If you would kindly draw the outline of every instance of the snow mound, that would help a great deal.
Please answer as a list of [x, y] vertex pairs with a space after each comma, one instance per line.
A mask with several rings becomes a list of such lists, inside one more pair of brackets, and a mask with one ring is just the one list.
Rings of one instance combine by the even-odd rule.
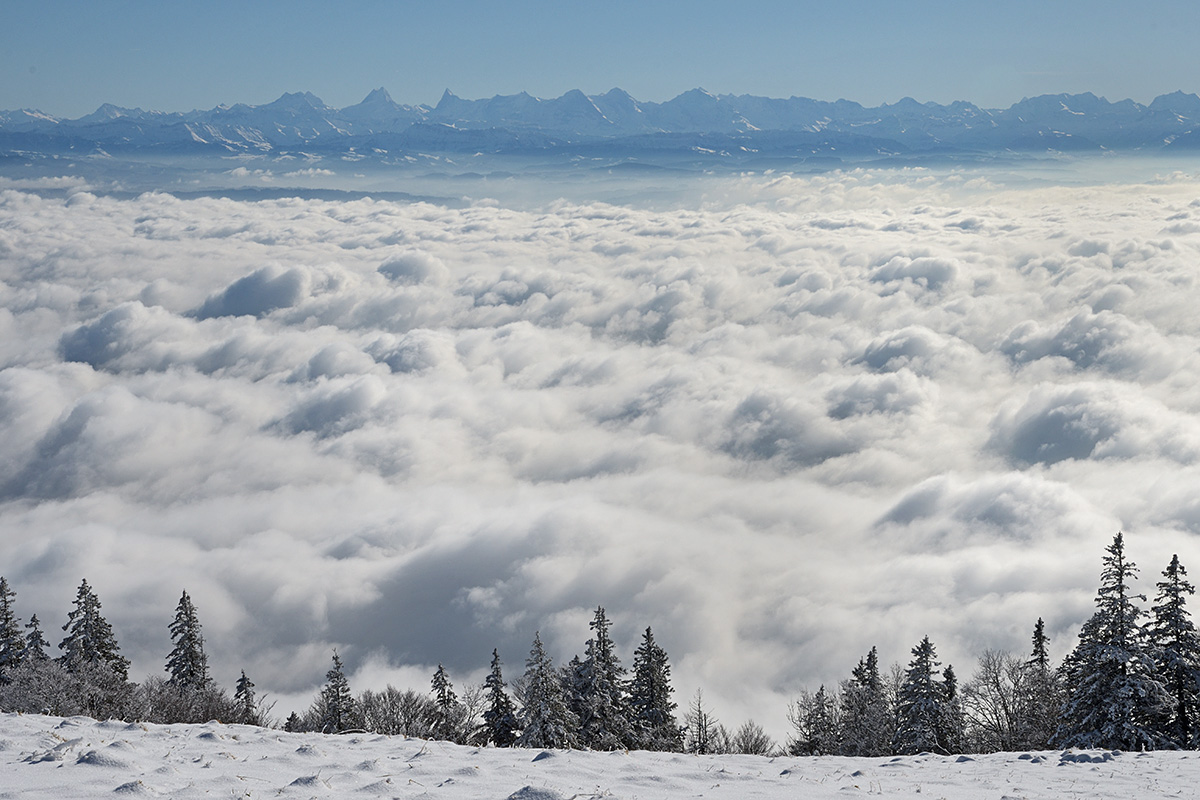
[[505, 800], [563, 800], [563, 796], [557, 792], [548, 789], [529, 786], [525, 786], [512, 794]]

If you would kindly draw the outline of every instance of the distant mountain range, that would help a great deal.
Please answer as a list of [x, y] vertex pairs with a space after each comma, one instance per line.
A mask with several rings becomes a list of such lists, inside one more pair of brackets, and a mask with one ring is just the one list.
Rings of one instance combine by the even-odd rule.
[[1048, 95], [1025, 99], [1006, 109], [984, 109], [967, 102], [921, 103], [909, 98], [872, 108], [844, 100], [829, 102], [797, 97], [777, 99], [745, 95], [715, 95], [698, 88], [661, 103], [639, 101], [618, 88], [593, 97], [576, 90], [549, 100], [524, 93], [469, 101], [446, 91], [436, 106], [398, 104], [381, 87], [357, 104], [335, 110], [310, 93], [288, 93], [270, 104], [219, 106], [210, 110], [172, 113], [121, 108], [107, 104], [79, 119], [63, 119], [32, 110], [0, 111], [0, 153], [55, 153], [272, 154], [295, 153], [375, 155], [422, 153], [562, 154], [631, 157], [672, 152], [731, 157], [845, 157], [1101, 151], [1169, 152], [1200, 149], [1200, 96], [1178, 92], [1160, 96], [1147, 106], [1126, 99], [1115, 103], [1089, 93]]

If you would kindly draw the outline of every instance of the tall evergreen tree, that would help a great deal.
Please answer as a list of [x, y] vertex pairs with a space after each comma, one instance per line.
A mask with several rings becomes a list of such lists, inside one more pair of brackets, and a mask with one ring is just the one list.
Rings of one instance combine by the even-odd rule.
[[520, 728], [513, 702], [505, 690], [498, 650], [494, 649], [490, 673], [485, 682], [486, 700], [487, 706], [484, 712], [482, 729], [486, 740], [498, 747], [511, 747], [515, 742]]
[[522, 732], [516, 743], [520, 746], [534, 748], [578, 748], [578, 719], [569, 707], [562, 682], [545, 650], [539, 633], [535, 633], [535, 638], [526, 665], [521, 718]]
[[609, 632], [610, 624], [603, 608], [599, 606], [590, 625], [593, 634], [586, 644], [585, 657], [579, 664], [576, 674], [572, 702], [581, 724], [581, 745], [596, 750], [615, 750], [630, 746], [632, 737], [622, 679], [624, 674]]
[[1061, 710], [1061, 683], [1058, 671], [1052, 667], [1048, 653], [1049, 639], [1045, 632], [1045, 621], [1039, 617], [1034, 628], [1030, 659], [1023, 663], [1021, 688], [1018, 697], [1018, 717], [1017, 744], [1021, 749], [1040, 750], [1048, 749], [1056, 729]]
[[85, 578], [79, 587], [73, 610], [68, 615], [68, 621], [62, 628], [68, 634], [58, 646], [64, 652], [59, 661], [69, 672], [79, 672], [88, 667], [100, 665], [106, 666], [122, 681], [127, 680], [129, 661], [119, 654], [119, 647], [110, 625], [100, 612], [101, 603]]
[[15, 597], [15, 592], [11, 590], [5, 577], [0, 576], [0, 684], [7, 683], [11, 678], [11, 673], [21, 664], [26, 649], [26, 645], [19, 621], [15, 615], [12, 602]]
[[1029, 665], [1043, 671], [1048, 671], [1049, 667], [1048, 645], [1049, 639], [1045, 632], [1045, 622], [1040, 616], [1035, 624], [1032, 640], [1032, 650]]
[[236, 685], [233, 699], [236, 722], [251, 725], [260, 725], [264, 723], [254, 689], [255, 685], [247, 676], [243, 669]]
[[905, 755], [928, 751], [946, 752], [939, 741], [938, 732], [942, 725], [944, 714], [944, 687], [935, 677], [938, 665], [935, 649], [927, 635], [912, 650], [913, 659], [905, 673], [904, 680], [899, 690], [897, 708], [898, 724], [894, 739], [894, 748], [897, 753]]
[[26, 628], [28, 632], [25, 638], [25, 647], [22, 659], [27, 662], [34, 661], [45, 661], [49, 659], [48, 650], [50, 646], [48, 641], [44, 637], [40, 627], [40, 622], [36, 614], [32, 614]]
[[455, 741], [460, 738], [457, 728], [457, 710], [458, 702], [451, 681], [440, 662], [431, 681], [431, 688], [436, 708], [436, 717], [433, 728], [433, 733], [436, 738], [448, 741]]
[[1171, 562], [1162, 574], [1165, 579], [1157, 584], [1158, 593], [1149, 630], [1159, 674], [1175, 702], [1166, 720], [1164, 732], [1177, 747], [1194, 748], [1200, 731], [1200, 638], [1185, 606], [1186, 597], [1195, 593], [1194, 587], [1187, 579], [1186, 569], [1180, 564], [1177, 555], [1173, 555]]
[[958, 753], [963, 751], [965, 743], [965, 717], [958, 689], [957, 678], [951, 664], [942, 671], [942, 705], [937, 734], [939, 750], [946, 753]]
[[647, 626], [642, 643], [635, 651], [632, 669], [633, 674], [629, 686], [629, 705], [634, 746], [640, 749], [660, 751], [681, 751], [683, 744], [682, 730], [673, 713], [678, 706], [671, 699], [670, 668], [667, 653], [655, 642], [651, 628]]
[[174, 645], [167, 658], [166, 669], [170, 676], [167, 682], [183, 690], [196, 690], [205, 688], [211, 683], [201, 628], [195, 608], [185, 589], [178, 603], [174, 619], [168, 628]]
[[321, 691], [319, 703], [321, 714], [319, 722], [321, 733], [340, 733], [358, 728], [356, 705], [344, 672], [343, 663], [335, 649], [332, 657], [333, 665], [327, 673], [327, 682]]
[[1134, 601], [1146, 598], [1131, 591], [1130, 583], [1137, 574], [1136, 565], [1126, 558], [1122, 533], [1118, 533], [1106, 551], [1096, 603], [1097, 611], [1081, 630], [1079, 644], [1064, 665], [1068, 693], [1060, 725], [1054, 739], [1056, 746], [1089, 748], [1154, 749], [1170, 742], [1159, 730], [1171, 698], [1158, 677], [1155, 664], [1139, 619], [1143, 613]]
[[877, 648], [872, 647], [867, 656], [861, 659], [854, 669], [850, 680], [843, 682], [839, 703], [839, 754], [851, 756], [882, 756], [890, 753], [894, 730], [894, 716], [890, 707], [879, 670]]

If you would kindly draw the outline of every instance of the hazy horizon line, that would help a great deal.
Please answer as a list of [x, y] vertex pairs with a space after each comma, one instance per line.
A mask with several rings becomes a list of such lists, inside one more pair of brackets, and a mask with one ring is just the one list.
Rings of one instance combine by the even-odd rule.
[[187, 109], [168, 109], [123, 104], [111, 101], [103, 101], [90, 111], [75, 116], [49, 111], [43, 106], [28, 106], [0, 109], [0, 113], [35, 112], [63, 120], [76, 121], [109, 106], [123, 110], [167, 114], [185, 114], [239, 106], [258, 108], [270, 105], [290, 96], [311, 95], [328, 108], [340, 111], [364, 102], [377, 91], [383, 90], [392, 101], [403, 107], [436, 109], [447, 94], [460, 100], [475, 102], [526, 95], [537, 101], [554, 101], [578, 91], [590, 99], [619, 91], [639, 103], [662, 105], [697, 91], [719, 98], [737, 98], [750, 97], [771, 100], [807, 100], [828, 104], [849, 103], [865, 109], [891, 108], [909, 100], [924, 106], [930, 105], [946, 107], [959, 103], [966, 103], [984, 111], [1005, 111], [1023, 102], [1044, 97], [1077, 97], [1089, 95], [1112, 105], [1128, 102], [1147, 107], [1159, 98], [1179, 94], [1200, 97], [1200, 89], [1190, 92], [1182, 88], [1161, 92], [1145, 102], [1126, 97], [1114, 100], [1090, 90], [1076, 92], [1064, 91], [1022, 96], [1006, 106], [992, 105], [984, 106], [962, 97], [945, 102], [918, 99], [912, 94], [906, 94], [891, 102], [869, 105], [861, 101], [843, 97], [828, 99], [802, 94], [793, 94], [786, 97], [752, 93], [748, 91], [739, 93], [711, 91], [699, 85], [677, 93], [667, 99], [657, 100], [641, 98], [617, 85], [601, 92], [589, 93], [575, 87], [555, 96], [538, 94], [523, 90], [506, 94], [501, 92], [486, 96], [468, 97], [458, 94], [451, 87], [445, 87], [438, 99], [434, 103], [398, 101], [386, 87], [381, 85], [367, 91], [358, 102], [342, 106], [330, 105], [317, 93], [307, 89], [284, 91], [266, 102], [223, 101], [209, 107], [197, 106]]

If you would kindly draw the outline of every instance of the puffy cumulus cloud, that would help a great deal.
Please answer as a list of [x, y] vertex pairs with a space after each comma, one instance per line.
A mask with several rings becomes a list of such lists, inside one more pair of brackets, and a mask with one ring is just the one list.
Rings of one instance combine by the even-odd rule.
[[993, 421], [990, 445], [1018, 465], [1053, 464], [1066, 460], [1101, 459], [1128, 459], [1144, 457], [1161, 457], [1192, 464], [1200, 454], [1200, 426], [1193, 416], [1175, 413], [1155, 400], [1142, 396], [1136, 387], [1084, 383], [1067, 386], [1037, 386], [1020, 406], [1001, 411]]
[[836, 419], [844, 419], [858, 415], [885, 414], [891, 415], [915, 413], [928, 406], [932, 383], [918, 378], [905, 367], [889, 374], [859, 376], [826, 393], [828, 415]]
[[442, 283], [448, 279], [448, 272], [444, 264], [437, 258], [419, 251], [413, 251], [399, 254], [389, 259], [379, 266], [378, 272], [392, 281], [403, 284]]
[[197, 311], [196, 316], [201, 319], [225, 316], [250, 316], [261, 317], [279, 309], [290, 308], [298, 304], [308, 289], [307, 274], [298, 268], [284, 269], [277, 267], [265, 267], [235, 281], [219, 293], [209, 297]]
[[875, 524], [880, 529], [920, 529], [921, 538], [911, 543], [917, 552], [925, 552], [934, 547], [956, 547], [979, 542], [981, 530], [986, 534], [985, 541], [994, 538], [1030, 542], [1043, 535], [1048, 528], [1057, 529], [1086, 541], [1093, 526], [1100, 524], [1112, 525], [1113, 521], [1104, 517], [1064, 485], [1033, 476], [1016, 473], [986, 475], [967, 481], [952, 475], [935, 477], [922, 482], [906, 493], [883, 514]]
[[288, 432], [295, 433], [309, 431], [321, 436], [332, 436], [359, 427], [367, 422], [369, 412], [385, 397], [386, 391], [380, 381], [370, 376], [345, 380], [335, 379], [324, 383], [306, 394], [280, 423]]
[[356, 676], [412, 682], [440, 661], [460, 680], [475, 680], [496, 646], [515, 673], [537, 629], [560, 662], [581, 651], [593, 608], [606, 605], [625, 655], [648, 624], [671, 654], [681, 696], [701, 685], [728, 723], [752, 715], [782, 734], [787, 697], [804, 686], [834, 685], [872, 645], [899, 662], [926, 633], [965, 678], [982, 647], [1025, 648], [1033, 619], [1046, 617], [1060, 656], [1089, 607], [1103, 544], [1121, 527], [1141, 562], [1195, 561], [1199, 322], [1190, 304], [1198, 249], [1194, 181], [1063, 187], [988, 174], [864, 170], [811, 177], [696, 178], [668, 202], [437, 205], [374, 201], [180, 199], [156, 192], [129, 198], [0, 187], [0, 526], [0, 558], [23, 617], [62, 618], [81, 574], [96, 585], [136, 672], [158, 672], [168, 645], [165, 626], [182, 587], [197, 599], [218, 678], [229, 683], [243, 666], [260, 687], [303, 705], [337, 647]]
[[[1008, 332], [999, 348], [1016, 363], [1026, 363], [1045, 358], [1064, 358], [1075, 368], [1099, 368], [1114, 374], [1129, 374], [1135, 377], [1162, 378], [1179, 366], [1183, 358], [1152, 325], [1135, 323], [1119, 313], [1102, 308], [1098, 313], [1083, 311], [1062, 322], [1043, 325], [1030, 319]], [[1124, 287], [1116, 287], [1115, 295], [1121, 297]]]
[[737, 405], [726, 425], [729, 435], [724, 447], [730, 454], [742, 461], [777, 461], [786, 467], [802, 467], [820, 463], [830, 458], [850, 452], [852, 446], [841, 437], [835, 427], [820, 410], [806, 409], [790, 399], [775, 397], [757, 391]]
[[871, 275], [871, 280], [887, 284], [894, 284], [908, 282], [927, 290], [936, 291], [955, 280], [961, 270], [953, 260], [926, 257], [910, 258], [895, 256], [874, 270]]
[[64, 361], [88, 364], [96, 369], [110, 369], [115, 372], [164, 369], [181, 356], [176, 347], [187, 347], [194, 339], [187, 321], [158, 308], [148, 308], [137, 301], [124, 303], [105, 312], [98, 318], [63, 334], [60, 343], [60, 351]]

